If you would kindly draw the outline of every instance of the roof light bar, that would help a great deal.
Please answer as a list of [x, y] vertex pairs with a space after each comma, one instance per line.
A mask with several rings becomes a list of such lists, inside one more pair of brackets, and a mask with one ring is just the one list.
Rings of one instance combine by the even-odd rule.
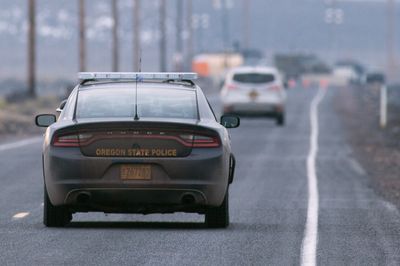
[[92, 80], [140, 80], [138, 81], [147, 80], [158, 80], [162, 81], [167, 80], [196, 80], [198, 77], [197, 73], [172, 73], [162, 72], [131, 72], [79, 72], [78, 75], [79, 80], [83, 81]]

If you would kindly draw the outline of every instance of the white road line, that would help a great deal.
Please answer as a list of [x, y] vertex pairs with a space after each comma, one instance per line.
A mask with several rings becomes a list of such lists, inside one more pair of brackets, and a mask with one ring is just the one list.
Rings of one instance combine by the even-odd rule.
[[21, 219], [29, 215], [31, 213], [27, 212], [21, 212], [16, 214], [11, 218], [16, 219]]
[[41, 140], [42, 142], [42, 137], [32, 137], [34, 138], [25, 139], [20, 141], [4, 144], [0, 145], [0, 152], [7, 151], [7, 150], [19, 148], [24, 146], [40, 142]]
[[318, 221], [319, 201], [318, 186], [316, 170], [316, 159], [318, 151], [318, 137], [319, 133], [318, 116], [318, 107], [326, 93], [326, 89], [322, 89], [320, 88], [317, 94], [312, 101], [310, 109], [311, 134], [310, 139], [310, 148], [307, 160], [308, 191], [308, 200], [307, 219], [302, 243], [301, 258], [301, 265], [316, 265], [316, 256], [318, 236]]

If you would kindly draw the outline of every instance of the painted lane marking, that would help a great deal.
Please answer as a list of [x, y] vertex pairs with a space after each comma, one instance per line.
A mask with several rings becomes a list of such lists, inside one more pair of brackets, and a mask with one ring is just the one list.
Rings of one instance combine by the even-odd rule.
[[30, 214], [29, 212], [21, 212], [16, 214], [12, 217], [15, 221], [15, 219], [20, 219], [24, 218]]
[[43, 138], [41, 137], [35, 137], [27, 139], [26, 139], [19, 141], [0, 145], [0, 152], [7, 151], [7, 150], [19, 148], [24, 146], [37, 143], [41, 141], [42, 141]]
[[307, 160], [308, 197], [308, 202], [307, 217], [301, 251], [301, 265], [316, 265], [316, 256], [318, 236], [318, 222], [319, 200], [318, 186], [316, 170], [316, 159], [318, 151], [318, 137], [319, 133], [318, 116], [318, 106], [323, 99], [326, 93], [326, 89], [322, 89], [320, 88], [317, 94], [311, 102], [310, 111], [311, 132], [310, 137], [310, 148]]

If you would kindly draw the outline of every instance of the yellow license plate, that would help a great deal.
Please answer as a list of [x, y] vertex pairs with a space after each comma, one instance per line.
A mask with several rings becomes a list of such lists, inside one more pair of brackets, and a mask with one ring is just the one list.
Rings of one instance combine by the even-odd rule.
[[249, 98], [250, 96], [251, 100], [255, 100], [259, 95], [257, 91], [252, 91], [249, 93]]
[[120, 178], [123, 180], [150, 180], [151, 176], [152, 170], [150, 165], [121, 165], [120, 168]]

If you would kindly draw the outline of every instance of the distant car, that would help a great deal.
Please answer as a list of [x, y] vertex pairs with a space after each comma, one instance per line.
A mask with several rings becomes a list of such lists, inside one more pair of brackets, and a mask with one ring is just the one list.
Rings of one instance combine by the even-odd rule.
[[379, 72], [371, 72], [366, 75], [366, 83], [369, 84], [384, 84], [385, 82], [385, 75], [383, 73]]
[[201, 89], [191, 81], [198, 75], [191, 73], [81, 73], [79, 78], [83, 81], [72, 91], [67, 101], [60, 105], [61, 114], [57, 122], [54, 115], [40, 115], [36, 117], [36, 125], [47, 128], [43, 148], [44, 194], [44, 225], [51, 227], [64, 226], [72, 220], [72, 214], [78, 212], [133, 213], [147, 214], [152, 213], [192, 212], [205, 214], [206, 222], [209, 227], [227, 227], [229, 223], [229, 186], [233, 180], [235, 161], [232, 152], [229, 134], [226, 128], [238, 127], [240, 122], [239, 117], [225, 116], [218, 123]]
[[240, 67], [234, 69], [228, 73], [221, 92], [221, 99], [223, 106], [223, 114], [248, 115], [260, 115], [275, 118], [278, 125], [284, 125], [285, 121], [285, 113], [286, 93], [282, 79], [277, 69], [269, 67]]
[[343, 60], [336, 62], [336, 63], [333, 70], [333, 74], [332, 79], [333, 85], [342, 86], [346, 86], [352, 84], [361, 84], [365, 79], [365, 69], [363, 65], [356, 61], [352, 60]]
[[333, 85], [340, 86], [346, 86], [357, 82], [360, 78], [359, 76], [353, 67], [349, 66], [336, 66], [333, 70], [332, 77], [332, 81]]

